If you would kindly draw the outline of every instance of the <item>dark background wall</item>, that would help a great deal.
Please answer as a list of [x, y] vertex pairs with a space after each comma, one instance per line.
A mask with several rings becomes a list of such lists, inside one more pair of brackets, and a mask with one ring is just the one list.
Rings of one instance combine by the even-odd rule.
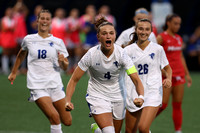
[[[28, 7], [31, 15], [32, 11], [33, 12], [34, 8], [37, 4], [41, 4], [46, 8], [51, 9], [49, 10], [53, 13], [57, 7], [64, 7], [67, 12], [68, 13], [70, 9], [75, 7], [79, 9], [81, 14], [83, 14], [86, 6], [89, 4], [94, 4], [98, 10], [101, 5], [105, 4], [109, 5], [111, 9], [111, 13], [116, 17], [117, 21], [117, 30], [119, 34], [122, 30], [123, 30], [133, 25], [132, 16], [133, 18], [135, 9], [140, 7], [144, 7], [150, 10], [150, 5], [153, 0], [24, 0], [24, 2]], [[186, 34], [190, 35], [194, 30], [196, 26], [200, 25], [200, 10], [199, 6], [200, 4], [200, 0], [171, 0], [170, 2], [172, 3], [173, 7], [173, 11], [178, 14], [182, 17], [182, 26], [180, 32], [180, 34]], [[0, 0], [0, 18], [4, 15], [4, 11], [6, 7], [15, 5], [16, 0]]]

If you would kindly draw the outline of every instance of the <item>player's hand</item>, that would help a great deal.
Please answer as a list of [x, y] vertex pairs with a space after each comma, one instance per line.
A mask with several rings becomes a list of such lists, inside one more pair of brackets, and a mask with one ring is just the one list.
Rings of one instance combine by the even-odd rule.
[[9, 77], [8, 75], [8, 80], [12, 83], [15, 79], [16, 78], [16, 74], [10, 73]]
[[145, 101], [141, 98], [135, 98], [133, 102], [134, 102], [134, 103], [137, 107], [141, 107], [144, 102]]
[[64, 55], [59, 53], [58, 54], [58, 61], [60, 62], [64, 62]]
[[192, 83], [192, 77], [191, 79], [190, 75], [186, 75], [187, 85], [189, 87], [191, 87]]
[[163, 87], [168, 88], [170, 88], [172, 84], [171, 80], [166, 78], [166, 79], [163, 80]]
[[74, 105], [70, 102], [66, 102], [65, 107], [66, 111], [70, 111], [74, 109]]

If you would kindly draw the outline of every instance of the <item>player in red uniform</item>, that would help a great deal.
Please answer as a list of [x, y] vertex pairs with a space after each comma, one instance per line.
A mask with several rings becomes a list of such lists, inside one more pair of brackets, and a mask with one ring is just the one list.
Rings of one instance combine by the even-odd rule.
[[172, 75], [172, 86], [170, 89], [166, 88], [163, 88], [163, 101], [162, 106], [159, 110], [157, 115], [163, 111], [167, 106], [169, 99], [171, 93], [172, 95], [173, 116], [173, 119], [176, 132], [177, 133], [182, 133], [181, 129], [182, 121], [182, 111], [181, 106], [183, 98], [184, 90], [184, 83], [186, 82], [185, 78], [186, 76], [188, 88], [189, 87], [190, 87], [192, 83], [192, 80], [189, 73], [184, 57], [182, 53], [182, 44], [183, 42], [181, 36], [177, 34], [177, 33], [180, 28], [181, 22], [181, 17], [175, 14], [171, 14], [166, 17], [165, 27], [164, 28], [164, 32], [163, 32], [157, 36], [157, 39], [158, 43], [162, 45], [166, 53], [168, 60], [173, 72]]

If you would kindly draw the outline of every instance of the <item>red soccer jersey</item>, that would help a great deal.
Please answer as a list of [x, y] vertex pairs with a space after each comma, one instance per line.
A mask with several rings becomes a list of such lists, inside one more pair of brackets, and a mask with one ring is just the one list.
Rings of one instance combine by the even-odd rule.
[[173, 36], [169, 35], [167, 32], [163, 32], [160, 34], [162, 37], [163, 41], [161, 45], [162, 45], [164, 49], [170, 65], [172, 69], [173, 73], [172, 74], [173, 77], [178, 76], [184, 76], [185, 74], [184, 68], [181, 58], [182, 48], [182, 44], [183, 40], [182, 40], [181, 36], [177, 35], [179, 34], [175, 34], [175, 36]]
[[66, 20], [64, 19], [60, 19], [56, 17], [52, 19], [51, 31], [50, 31], [53, 36], [57, 37], [61, 39], [62, 39], [66, 46]]
[[1, 23], [2, 23], [1, 27], [2, 25], [1, 39], [0, 37], [1, 41], [1, 46], [4, 48], [16, 48], [17, 46], [15, 35], [14, 33], [16, 25], [16, 21], [12, 18], [10, 18], [6, 16], [4, 18], [3, 16]]

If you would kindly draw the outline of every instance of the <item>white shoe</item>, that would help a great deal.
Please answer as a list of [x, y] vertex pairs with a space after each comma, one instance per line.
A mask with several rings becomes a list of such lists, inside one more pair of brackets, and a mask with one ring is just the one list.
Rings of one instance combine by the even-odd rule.
[[149, 132], [150, 133], [151, 133], [150, 129]]
[[175, 131], [175, 133], [182, 133], [182, 131], [180, 129], [179, 131]]
[[91, 124], [91, 127], [92, 133], [102, 133], [101, 130], [96, 123], [92, 123], [94, 124]]

